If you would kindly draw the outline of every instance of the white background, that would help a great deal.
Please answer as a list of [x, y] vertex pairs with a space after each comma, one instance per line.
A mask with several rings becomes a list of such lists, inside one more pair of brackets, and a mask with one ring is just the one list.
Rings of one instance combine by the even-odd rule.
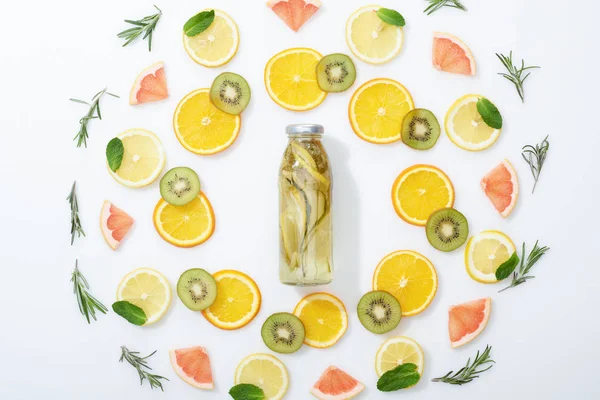
[[[325, 351], [304, 347], [296, 354], [279, 356], [289, 369], [291, 384], [286, 399], [309, 399], [308, 390], [327, 366], [335, 363], [368, 386], [360, 398], [451, 399], [563, 398], [592, 399], [600, 395], [596, 380], [599, 351], [597, 239], [598, 229], [598, 46], [593, 29], [600, 11], [597, 1], [464, 0], [468, 13], [446, 8], [429, 17], [422, 13], [424, 0], [381, 0], [381, 5], [398, 9], [406, 17], [405, 44], [400, 56], [385, 66], [371, 66], [357, 60], [357, 85], [346, 93], [330, 95], [318, 109], [304, 113], [287, 112], [269, 99], [263, 84], [263, 68], [270, 56], [289, 47], [309, 46], [323, 53], [349, 52], [344, 35], [345, 20], [364, 0], [325, 0], [321, 11], [295, 34], [259, 0], [156, 1], [164, 13], [155, 33], [153, 51], [149, 54], [146, 41], [122, 48], [116, 33], [126, 28], [123, 18], [139, 18], [153, 12], [152, 1], [18, 1], [4, 8], [0, 28], [2, 85], [0, 103], [2, 194], [0, 201], [1, 247], [0, 399], [226, 399], [237, 363], [252, 352], [268, 352], [259, 335], [261, 323], [274, 311], [291, 311], [300, 298], [311, 291], [282, 286], [278, 281], [277, 170], [286, 142], [284, 126], [291, 123], [322, 123], [327, 129], [325, 141], [334, 169], [335, 282], [324, 289], [342, 298], [349, 311], [349, 330], [336, 346]], [[389, 193], [396, 175], [414, 163], [432, 163], [448, 173], [456, 189], [456, 207], [467, 215], [472, 233], [497, 228], [531, 247], [537, 238], [552, 249], [533, 269], [537, 279], [498, 295], [504, 284], [485, 286], [470, 279], [464, 270], [463, 248], [449, 255], [436, 251], [427, 242], [422, 228], [410, 226], [395, 216]], [[116, 286], [127, 272], [146, 265], [165, 273], [173, 287], [182, 271], [196, 266], [212, 271], [233, 267], [251, 275], [262, 289], [263, 306], [256, 320], [241, 331], [222, 332], [182, 305], [175, 295], [168, 314], [157, 325], [136, 328], [111, 312], [89, 326], [78, 311], [69, 279], [76, 257], [96, 296], [109, 306], [114, 301]], [[453, 100], [471, 91], [491, 98], [504, 115], [505, 128], [498, 142], [486, 152], [470, 153], [455, 147], [444, 134], [431, 152], [415, 152], [400, 143], [380, 147], [360, 140], [351, 130], [347, 116], [348, 99], [359, 84], [377, 76], [398, 79], [411, 91], [417, 106], [432, 109], [441, 120]], [[184, 164], [196, 169], [216, 212], [217, 229], [210, 241], [193, 249], [178, 249], [161, 240], [152, 226], [151, 213], [160, 196], [157, 182], [143, 190], [122, 187], [107, 174], [104, 158], [105, 144], [118, 133], [135, 126], [157, 132], [166, 150], [168, 168]], [[397, 249], [413, 249], [429, 257], [437, 268], [440, 288], [431, 306], [421, 315], [404, 319], [395, 331], [379, 337], [366, 331], [356, 318], [355, 306], [361, 295], [370, 289], [373, 270], [382, 257]], [[176, 140], [170, 123], [176, 103], [192, 89], [207, 87], [222, 70], [243, 73], [253, 89], [252, 102], [243, 115], [243, 127], [236, 144], [221, 154], [203, 158], [186, 151]], [[229, 13], [240, 26], [241, 44], [237, 55], [227, 66], [213, 70], [194, 64], [181, 45], [181, 27], [186, 20], [204, 7], [217, 7]], [[373, 362], [378, 345], [392, 335], [409, 335], [422, 345], [426, 354], [423, 380], [415, 388], [389, 395], [378, 393]], [[455, 351], [450, 348], [447, 330], [447, 306], [486, 296], [494, 298], [489, 326], [477, 340]], [[523, 189], [513, 215], [502, 220], [479, 188], [479, 179], [505, 157], [514, 162]], [[431, 37], [436, 29], [453, 33], [470, 45], [477, 62], [476, 78], [440, 73], [431, 67]], [[203, 393], [179, 380], [169, 364], [168, 349], [203, 344], [211, 354], [216, 390]], [[159, 60], [165, 61], [170, 97], [164, 101], [131, 108], [126, 99], [138, 72]], [[135, 226], [115, 253], [103, 241], [98, 225], [100, 206], [107, 198], [136, 218]], [[461, 366], [488, 343], [497, 366], [463, 388], [429, 381]], [[121, 344], [144, 353], [159, 350], [149, 362], [156, 372], [170, 378], [164, 393], [139, 384], [135, 370], [117, 361]], [[512, 50], [530, 64], [542, 65], [526, 82], [526, 105], [521, 103], [512, 84], [495, 74], [503, 69], [493, 53]], [[77, 148], [72, 140], [86, 107], [68, 101], [69, 97], [87, 99], [105, 86], [122, 97], [102, 100], [103, 121], [91, 121], [89, 148]], [[520, 154], [521, 146], [539, 141], [550, 133], [551, 148], [535, 195], [531, 195], [532, 177]], [[70, 247], [68, 194], [73, 180], [77, 180], [82, 222], [87, 235]]]

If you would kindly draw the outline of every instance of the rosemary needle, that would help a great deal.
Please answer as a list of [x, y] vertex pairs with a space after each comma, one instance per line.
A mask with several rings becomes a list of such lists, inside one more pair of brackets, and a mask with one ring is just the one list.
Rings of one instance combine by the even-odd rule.
[[529, 254], [526, 260], [525, 257], [525, 243], [523, 243], [522, 250], [522, 255], [520, 259], [520, 265], [518, 270], [513, 272], [513, 279], [510, 285], [503, 289], [498, 292], [502, 292], [506, 290], [520, 285], [526, 283], [527, 280], [535, 278], [534, 276], [528, 275], [532, 268], [536, 263], [550, 248], [546, 246], [542, 247], [538, 246], [539, 241], [536, 241], [533, 250]]
[[495, 364], [495, 361], [490, 358], [491, 346], [487, 345], [485, 349], [482, 353], [478, 351], [475, 358], [472, 363], [470, 357], [468, 360], [465, 367], [462, 368], [455, 373], [452, 370], [442, 377], [432, 379], [433, 382], [441, 382], [456, 385], [462, 385], [470, 382], [480, 376], [478, 375], [494, 367], [490, 365], [485, 368], [480, 368], [488, 364]]
[[534, 178], [534, 185], [532, 191], [534, 193], [542, 168], [546, 159], [547, 154], [550, 145], [548, 140], [549, 134], [539, 143], [534, 146], [530, 145], [527, 145], [522, 148], [522, 156], [529, 166], [532, 174]]
[[104, 314], [108, 311], [106, 307], [89, 292], [89, 284], [78, 268], [78, 262], [76, 259], [75, 268], [72, 274], [71, 280], [74, 286], [74, 292], [76, 296], [80, 312], [84, 315], [88, 323], [91, 323], [90, 316], [95, 320], [96, 320], [95, 312], [98, 311]]
[[82, 234], [85, 238], [85, 233], [81, 225], [80, 218], [79, 219], [78, 201], [76, 193], [76, 181], [74, 181], [70, 193], [67, 198], [70, 204], [71, 214], [71, 245], [73, 245], [75, 238], [76, 232], [79, 238]]
[[89, 106], [88, 112], [79, 120], [80, 126], [79, 131], [73, 140], [77, 140], [77, 147], [81, 147], [82, 143], [87, 148], [87, 140], [89, 137], [87, 124], [88, 125], [89, 120], [99, 118], [101, 121], [102, 117], [100, 107], [100, 100], [104, 94], [107, 94], [114, 97], [119, 98], [119, 96], [111, 93], [105, 88], [99, 92], [92, 98], [91, 103], [82, 100], [70, 98], [69, 100], [77, 103], [84, 104]]
[[467, 11], [466, 7], [462, 4], [460, 0], [427, 0], [430, 4], [423, 12], [429, 15], [440, 9], [444, 7], [456, 8], [465, 11]]
[[117, 34], [116, 36], [125, 40], [124, 47], [132, 42], [141, 35], [144, 34], [141, 40], [148, 38], [148, 48], [151, 52], [153, 32], [159, 20], [162, 15], [162, 11], [155, 5], [154, 6], [158, 11], [158, 13], [147, 16], [139, 20], [125, 20], [125, 22], [135, 26], [125, 30]]
[[121, 346], [121, 356], [119, 360], [120, 362], [127, 361], [131, 365], [136, 368], [140, 379], [140, 385], [142, 385], [145, 378], [148, 381], [152, 389], [157, 387], [164, 391], [162, 384], [161, 379], [168, 380], [167, 378], [150, 373], [152, 369], [147, 363], [147, 359], [154, 355], [156, 351], [144, 357], [139, 357], [139, 352], [131, 351], [126, 346]]
[[506, 69], [507, 69], [508, 73], [497, 73], [502, 76], [514, 84], [520, 98], [524, 103], [524, 90], [523, 85], [525, 81], [529, 76], [531, 72], [529, 72], [524, 76], [525, 71], [532, 69], [538, 69], [542, 67], [538, 66], [526, 66], [523, 59], [520, 68], [513, 64], [512, 55], [512, 49], [508, 56], [501, 54], [496, 53], [496, 55]]

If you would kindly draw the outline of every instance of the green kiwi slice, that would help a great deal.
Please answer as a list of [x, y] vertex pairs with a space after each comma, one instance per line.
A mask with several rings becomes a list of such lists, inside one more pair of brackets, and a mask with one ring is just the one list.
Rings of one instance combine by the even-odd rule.
[[273, 351], [286, 354], [293, 353], [300, 349], [304, 341], [305, 335], [305, 328], [300, 319], [291, 313], [281, 312], [269, 316], [263, 325], [261, 331], [262, 338], [266, 346]]
[[396, 298], [388, 292], [382, 291], [373, 291], [363, 295], [358, 304], [357, 309], [358, 318], [364, 327], [372, 333], [381, 334], [388, 332], [396, 328], [400, 322], [402, 313], [400, 304]]
[[317, 66], [317, 81], [320, 88], [326, 92], [343, 92], [352, 86], [356, 78], [356, 68], [351, 58], [345, 54], [335, 53], [323, 57]]
[[403, 119], [401, 135], [402, 137], [402, 141], [411, 148], [419, 150], [427, 150], [432, 148], [436, 143], [440, 135], [440, 126], [438, 120], [432, 112], [426, 109], [419, 109], [418, 108], [410, 111]]
[[161, 178], [160, 185], [160, 192], [163, 199], [169, 203], [178, 206], [182, 206], [190, 202], [198, 196], [201, 187], [199, 178], [195, 171], [187, 167], [176, 167], [171, 169]]
[[210, 98], [213, 105], [220, 110], [228, 114], [237, 115], [241, 113], [248, 105], [251, 97], [251, 90], [247, 81], [241, 76], [237, 74], [229, 72], [225, 72], [216, 77], [210, 89]]
[[468, 222], [465, 216], [458, 211], [452, 208], [445, 208], [436, 211], [430, 215], [426, 224], [426, 235], [428, 240], [433, 247], [441, 251], [449, 252], [457, 249], [466, 242], [469, 233]]
[[178, 296], [185, 306], [194, 311], [201, 311], [211, 306], [214, 302], [217, 296], [217, 285], [215, 280], [209, 272], [199, 268], [186, 270], [179, 278], [177, 285], [177, 292]]

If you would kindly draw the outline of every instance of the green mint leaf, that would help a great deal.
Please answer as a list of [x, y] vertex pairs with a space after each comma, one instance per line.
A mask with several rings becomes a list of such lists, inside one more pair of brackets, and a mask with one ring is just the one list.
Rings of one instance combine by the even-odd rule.
[[124, 148], [123, 143], [120, 139], [115, 137], [107, 143], [106, 151], [106, 155], [109, 167], [113, 172], [117, 171], [121, 165], [123, 158], [124, 152]]
[[378, 17], [385, 23], [392, 25], [401, 27], [405, 26], [405, 19], [398, 11], [391, 9], [384, 8], [380, 8], [377, 12]]
[[405, 363], [407, 364], [402, 364], [391, 370], [383, 374], [378, 380], [377, 385], [378, 390], [385, 392], [397, 391], [414, 385], [420, 381], [420, 375], [415, 364], [411, 363]]
[[501, 115], [499, 111], [495, 105], [485, 98], [480, 98], [477, 103], [477, 109], [483, 120], [486, 124], [492, 128], [497, 129], [501, 129], [503, 123]]
[[499, 266], [495, 273], [496, 279], [499, 281], [503, 280], [510, 276], [514, 271], [520, 260], [516, 252], [514, 252], [511, 257]]
[[214, 20], [215, 16], [214, 9], [209, 11], [204, 11], [192, 17], [185, 23], [183, 28], [184, 32], [188, 37], [192, 37], [197, 35], [203, 32], [211, 25]]
[[147, 321], [147, 317], [143, 309], [127, 301], [118, 301], [114, 303], [113, 302], [112, 307], [113, 311], [131, 323], [138, 326], [144, 325]]
[[254, 385], [250, 384], [238, 384], [230, 389], [229, 393], [234, 400], [264, 400], [265, 396], [264, 391], [260, 388]]

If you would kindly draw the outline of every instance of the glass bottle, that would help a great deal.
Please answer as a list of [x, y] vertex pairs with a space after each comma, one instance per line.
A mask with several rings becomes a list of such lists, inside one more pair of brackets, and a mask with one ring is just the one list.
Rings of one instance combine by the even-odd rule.
[[285, 284], [305, 286], [326, 284], [331, 282], [333, 278], [332, 249], [332, 219], [331, 215], [332, 179], [328, 156], [320, 140], [325, 129], [320, 125], [289, 125], [286, 130], [289, 139], [280, 168], [279, 178], [280, 244], [280, 281]]

